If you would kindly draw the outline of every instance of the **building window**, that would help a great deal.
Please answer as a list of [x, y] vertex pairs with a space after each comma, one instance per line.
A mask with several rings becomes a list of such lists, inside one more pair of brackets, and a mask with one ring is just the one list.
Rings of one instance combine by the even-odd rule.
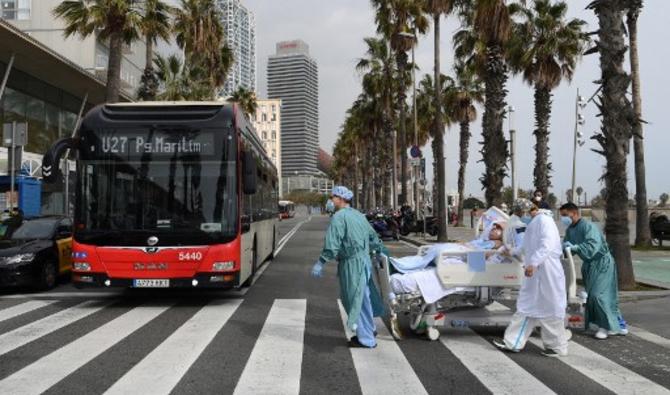
[[271, 138], [272, 140], [276, 140], [276, 131], [273, 130], [271, 133]]
[[264, 113], [262, 115], [262, 122], [266, 122], [267, 120], [267, 115], [268, 114]]
[[272, 122], [276, 121], [276, 114], [274, 111], [272, 114], [271, 121], [274, 121]]
[[0, 6], [2, 18], [9, 20], [26, 20], [30, 19], [30, 0], [0, 0]]
[[264, 131], [263, 130], [262, 135], [263, 140], [266, 140], [267, 138], [267, 133], [268, 132]]

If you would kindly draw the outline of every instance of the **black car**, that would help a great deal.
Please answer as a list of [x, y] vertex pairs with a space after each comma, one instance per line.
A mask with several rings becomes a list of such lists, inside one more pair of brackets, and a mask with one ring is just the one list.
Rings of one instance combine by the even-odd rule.
[[72, 222], [69, 218], [58, 216], [48, 216], [25, 221], [12, 232], [7, 233], [5, 237], [0, 242], [0, 287], [15, 286], [27, 286], [42, 289], [50, 289], [56, 285], [58, 276], [70, 271], [72, 244]]

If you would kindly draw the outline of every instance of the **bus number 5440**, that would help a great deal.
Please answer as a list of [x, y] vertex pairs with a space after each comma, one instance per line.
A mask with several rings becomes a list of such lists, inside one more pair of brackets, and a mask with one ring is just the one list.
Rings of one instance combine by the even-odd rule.
[[189, 261], [189, 260], [193, 261], [193, 260], [197, 261], [202, 260], [202, 253], [200, 252], [190, 252], [192, 253], [184, 252], [180, 252], [178, 258], [181, 261]]

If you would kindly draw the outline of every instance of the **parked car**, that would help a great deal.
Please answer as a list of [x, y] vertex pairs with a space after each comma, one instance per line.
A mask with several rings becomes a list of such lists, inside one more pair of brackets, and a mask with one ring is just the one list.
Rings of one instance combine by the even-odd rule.
[[13, 286], [27, 286], [45, 290], [53, 288], [57, 283], [58, 277], [70, 271], [71, 267], [72, 239], [72, 222], [69, 218], [60, 216], [50, 216], [37, 218], [25, 221], [12, 232], [7, 234], [0, 242], [0, 287]]

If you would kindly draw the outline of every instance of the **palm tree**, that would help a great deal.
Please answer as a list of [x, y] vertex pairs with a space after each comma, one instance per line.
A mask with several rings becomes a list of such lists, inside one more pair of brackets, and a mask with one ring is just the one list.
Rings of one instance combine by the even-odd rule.
[[626, 21], [628, 30], [632, 84], [632, 100], [636, 118], [635, 118], [633, 134], [634, 150], [634, 158], [636, 189], [636, 211], [637, 215], [636, 224], [636, 234], [635, 245], [639, 247], [651, 246], [651, 234], [650, 230], [646, 184], [646, 175], [644, 153], [644, 146], [642, 120], [641, 86], [640, 79], [637, 34], [637, 23], [639, 15], [643, 6], [643, 0], [628, 0], [628, 9]]
[[[363, 74], [363, 89], [374, 101], [374, 115], [375, 143], [379, 146], [389, 146], [392, 142], [392, 105], [396, 81], [393, 77], [396, 72], [395, 64], [393, 56], [387, 45], [386, 38], [365, 38], [365, 42], [367, 47], [366, 56], [358, 61], [356, 69]], [[377, 168], [379, 172], [372, 168], [375, 189], [380, 191], [379, 195], [384, 194], [392, 204], [392, 181], [387, 181], [391, 178], [392, 154], [387, 150], [381, 150], [377, 158]], [[379, 203], [384, 202], [380, 198]]]
[[421, 34], [426, 31], [428, 22], [423, 13], [422, 2], [413, 0], [370, 0], [375, 10], [375, 17], [377, 25], [377, 30], [388, 42], [395, 55], [397, 71], [395, 86], [397, 90], [395, 95], [397, 111], [399, 115], [397, 124], [399, 137], [400, 156], [401, 201], [398, 203], [403, 204], [408, 195], [407, 182], [407, 168], [406, 109], [405, 100], [408, 87], [408, 57], [407, 52], [416, 45], [416, 34]]
[[98, 39], [109, 43], [109, 56], [107, 69], [106, 102], [118, 102], [120, 92], [120, 79], [123, 45], [129, 45], [138, 38], [142, 17], [140, 3], [134, 0], [121, 1], [115, 0], [67, 0], [60, 3], [53, 11], [54, 17], [61, 18], [65, 21], [64, 37], [70, 37], [77, 34], [83, 38], [95, 33]]
[[602, 92], [600, 98], [599, 108], [602, 116], [602, 124], [600, 133], [594, 137], [602, 147], [600, 153], [604, 155], [606, 160], [604, 179], [606, 192], [606, 218], [605, 229], [608, 243], [617, 264], [619, 285], [623, 289], [629, 290], [635, 288], [635, 281], [630, 250], [628, 221], [627, 158], [633, 133], [635, 113], [631, 104], [626, 95], [629, 79], [623, 68], [624, 57], [626, 49], [624, 37], [625, 31], [623, 17], [627, 4], [625, 0], [595, 0], [587, 7], [595, 11], [599, 21], [598, 40], [595, 48], [600, 54]]
[[581, 195], [582, 195], [584, 191], [582, 187], [580, 186], [576, 188], [576, 193], [578, 197], [578, 205], [581, 201]]
[[506, 47], [510, 38], [512, 21], [505, 0], [476, 0], [461, 4], [460, 15], [464, 28], [454, 36], [455, 52], [458, 57], [473, 62], [485, 85], [485, 101], [483, 119], [483, 142], [482, 151], [485, 172], [481, 180], [484, 187], [487, 205], [501, 205], [503, 181], [506, 174], [506, 167], [508, 152], [503, 131], [503, 119], [505, 115], [506, 99], [505, 85], [507, 80]]
[[476, 119], [477, 113], [475, 103], [482, 103], [484, 99], [484, 93], [481, 79], [477, 75], [473, 65], [460, 62], [455, 65], [456, 79], [456, 83], [449, 93], [448, 107], [454, 122], [458, 122], [460, 127], [460, 135], [459, 139], [460, 145], [459, 160], [458, 183], [458, 225], [463, 227], [463, 206], [464, 198], [465, 176], [469, 153], [469, 141], [471, 136], [469, 124]]
[[[438, 222], [438, 241], [447, 242], [447, 237], [446, 198], [445, 194], [446, 188], [446, 178], [444, 160], [444, 128], [443, 113], [440, 111], [436, 111], [433, 123], [434, 150], [433, 154], [435, 159], [437, 179], [437, 200], [434, 205], [436, 210]], [[454, 4], [454, 0], [427, 0], [425, 6], [425, 11], [432, 16], [433, 20], [434, 42], [434, 71], [433, 80], [435, 84], [433, 91], [434, 95], [434, 105], [436, 109], [441, 99], [439, 94], [442, 90], [441, 82], [442, 82], [440, 66], [440, 21], [442, 16], [446, 15], [452, 11]]]
[[548, 0], [535, 0], [532, 9], [516, 3], [510, 6], [510, 14], [519, 17], [519, 21], [513, 25], [514, 32], [510, 44], [510, 63], [514, 71], [522, 73], [524, 80], [534, 87], [535, 115], [536, 158], [534, 172], [534, 187], [546, 196], [551, 185], [550, 178], [552, 167], [549, 161], [549, 129], [552, 100], [552, 90], [559, 86], [563, 78], [571, 81], [576, 64], [588, 42], [588, 36], [582, 31], [587, 22], [576, 18], [566, 21], [567, 3], [563, 1], [555, 2]]
[[172, 54], [166, 58], [156, 54], [154, 61], [155, 67], [154, 72], [160, 84], [160, 92], [158, 92], [157, 97], [159, 100], [172, 101], [177, 101], [186, 100], [189, 95], [187, 86], [188, 84], [185, 80], [184, 66], [180, 58], [176, 55]]
[[154, 48], [159, 38], [168, 41], [170, 37], [170, 8], [167, 4], [160, 0], [144, 0], [143, 5], [143, 15], [140, 28], [146, 43], [146, 52], [145, 67], [138, 92], [138, 98], [141, 100], [154, 100], [156, 97], [159, 83], [153, 70]]
[[239, 87], [231, 96], [229, 99], [230, 102], [238, 103], [240, 107], [244, 112], [247, 117], [251, 116], [251, 115], [256, 113], [257, 107], [257, 101], [255, 92], [248, 90], [243, 87]]
[[210, 87], [210, 95], [213, 99], [218, 90], [223, 84], [233, 62], [232, 50], [225, 43], [221, 12], [217, 5], [215, 0], [181, 0], [181, 7], [174, 9], [174, 28], [177, 43], [184, 52], [186, 57], [186, 63], [205, 72], [202, 77]]

